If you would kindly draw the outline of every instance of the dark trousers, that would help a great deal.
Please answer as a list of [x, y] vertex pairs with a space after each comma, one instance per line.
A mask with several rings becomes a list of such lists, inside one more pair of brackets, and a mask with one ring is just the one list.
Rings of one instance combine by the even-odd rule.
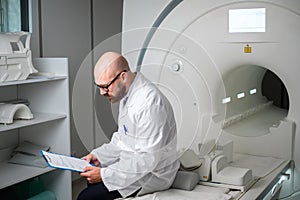
[[99, 182], [101, 183], [93, 184], [88, 184], [88, 187], [83, 190], [78, 196], [77, 200], [111, 200], [122, 197], [120, 193], [117, 191], [113, 191], [109, 192], [105, 185], [104, 186], [103, 182]]

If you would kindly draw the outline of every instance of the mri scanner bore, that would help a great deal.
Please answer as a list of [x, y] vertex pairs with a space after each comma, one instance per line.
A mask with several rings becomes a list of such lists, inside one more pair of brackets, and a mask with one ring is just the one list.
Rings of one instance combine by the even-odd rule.
[[[227, 96], [222, 101], [223, 104], [227, 105], [226, 116], [223, 127], [232, 134], [249, 137], [262, 135], [270, 133], [269, 127], [278, 127], [281, 121], [287, 116], [289, 107], [289, 100], [287, 91], [281, 79], [273, 72], [263, 67], [257, 66], [240, 66], [228, 73], [224, 79], [224, 83]], [[252, 127], [259, 123], [260, 129], [253, 131]], [[235, 125], [234, 124], [244, 119], [248, 119], [242, 123]], [[248, 107], [245, 109], [242, 101], [247, 102]], [[255, 96], [261, 94], [261, 97], [257, 100]], [[242, 84], [234, 84], [237, 82]]]

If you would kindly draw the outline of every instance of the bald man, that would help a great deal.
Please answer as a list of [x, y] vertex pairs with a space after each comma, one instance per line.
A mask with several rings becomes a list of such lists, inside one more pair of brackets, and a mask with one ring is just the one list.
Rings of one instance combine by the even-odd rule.
[[109, 199], [113, 199], [123, 197], [131, 197], [168, 189], [174, 181], [179, 165], [176, 154], [177, 136], [176, 125], [172, 108], [168, 100], [159, 90], [156, 86], [147, 79], [139, 72], [132, 72], [126, 59], [118, 53], [114, 52], [107, 52], [101, 56], [94, 68], [94, 80], [102, 95], [106, 97], [112, 103], [119, 102], [118, 130], [114, 132], [110, 142], [95, 149], [83, 158], [88, 162], [93, 162], [95, 166], [91, 167], [86, 167], [80, 175], [88, 180], [88, 187], [79, 194], [78, 200]]

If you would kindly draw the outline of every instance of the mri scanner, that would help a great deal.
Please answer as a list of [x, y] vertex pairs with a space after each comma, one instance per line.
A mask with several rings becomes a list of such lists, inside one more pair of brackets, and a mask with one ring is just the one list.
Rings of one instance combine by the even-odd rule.
[[[235, 189], [226, 190], [226, 194], [233, 194], [230, 199], [300, 199], [300, 131], [298, 127], [300, 123], [300, 89], [298, 81], [300, 70], [300, 58], [299, 54], [300, 38], [300, 0], [257, 0], [253, 1], [235, 0], [124, 0], [123, 15], [122, 50], [123, 55], [129, 60], [131, 66], [136, 66], [135, 70], [140, 71], [157, 85], [169, 99], [173, 107], [178, 127], [178, 152], [183, 152], [188, 149], [192, 150], [198, 155], [205, 155], [210, 153], [213, 149], [224, 148], [229, 140], [233, 146], [233, 158], [231, 163], [254, 170], [257, 180], [246, 190], [242, 190], [237, 194]], [[220, 188], [217, 184], [208, 186]]]

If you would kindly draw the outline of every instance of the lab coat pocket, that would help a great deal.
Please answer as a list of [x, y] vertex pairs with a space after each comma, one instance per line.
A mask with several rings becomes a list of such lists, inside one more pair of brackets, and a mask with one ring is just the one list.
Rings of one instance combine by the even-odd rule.
[[128, 115], [121, 115], [123, 116], [119, 118], [119, 126], [120, 138], [122, 142], [122, 144], [126, 146], [130, 149], [133, 150], [133, 149], [135, 145], [135, 126], [131, 120]]

